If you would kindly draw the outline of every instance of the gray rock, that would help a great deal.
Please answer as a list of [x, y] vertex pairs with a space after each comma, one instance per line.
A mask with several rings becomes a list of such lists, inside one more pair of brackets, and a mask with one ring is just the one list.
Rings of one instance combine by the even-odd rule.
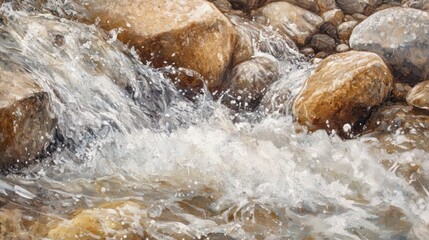
[[419, 10], [408, 8], [391, 8], [378, 12], [366, 19], [355, 28], [350, 38], [350, 45], [352, 49], [366, 51], [370, 51], [378, 54], [383, 57], [393, 70], [394, 75], [399, 78], [404, 82], [411, 83], [415, 83], [426, 79], [429, 75], [429, 13]]

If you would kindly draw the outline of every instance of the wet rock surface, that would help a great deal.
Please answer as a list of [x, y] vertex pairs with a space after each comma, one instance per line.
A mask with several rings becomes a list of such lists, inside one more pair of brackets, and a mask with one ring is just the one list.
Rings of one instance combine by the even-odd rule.
[[425, 80], [428, 76], [429, 72], [429, 40], [429, 13], [419, 10], [408, 8], [391, 8], [375, 13], [358, 25], [354, 30], [350, 38], [350, 45], [352, 49], [366, 51], [370, 51], [378, 54], [383, 57], [387, 64], [393, 69], [393, 73], [403, 81], [409, 83], [414, 83]]
[[311, 36], [317, 32], [318, 28], [323, 23], [323, 19], [319, 16], [309, 11], [286, 2], [275, 2], [266, 5], [258, 10], [258, 14], [265, 16], [269, 20], [269, 24], [278, 29], [282, 32], [289, 36], [299, 45], [305, 45], [309, 40]]
[[407, 93], [406, 98], [407, 103], [418, 108], [429, 110], [429, 80], [420, 83], [415, 86]]
[[53, 139], [54, 132], [56, 125], [56, 120], [51, 108], [48, 93], [41, 88], [30, 74], [21, 68], [11, 63], [7, 63], [2, 60], [0, 62], [0, 163], [1, 169], [14, 164], [27, 164], [46, 153], [46, 149]]
[[[117, 37], [122, 41], [135, 46], [144, 61], [149, 61], [156, 67], [171, 65], [192, 69], [203, 75], [210, 89], [216, 89], [220, 84], [231, 61], [236, 39], [234, 28], [228, 20], [214, 5], [202, 0], [195, 0], [183, 2], [177, 1], [156, 1], [147, 0], [115, 2], [100, 0], [89, 1], [86, 5], [93, 19], [100, 18], [99, 26], [109, 31], [120, 26], [123, 30]], [[181, 84], [185, 87], [201, 87], [202, 85], [200, 81], [190, 82], [182, 81]]]
[[[388, 95], [392, 87], [392, 76], [388, 68], [377, 54], [352, 51], [348, 52], [332, 55], [321, 62], [316, 69], [314, 74], [309, 78], [294, 103], [293, 108], [293, 112], [299, 123], [308, 126], [309, 130], [326, 129], [333, 129], [342, 132], [353, 132], [354, 128], [361, 126], [369, 112], [370, 109], [382, 103]], [[348, 123], [347, 129], [342, 127]]]

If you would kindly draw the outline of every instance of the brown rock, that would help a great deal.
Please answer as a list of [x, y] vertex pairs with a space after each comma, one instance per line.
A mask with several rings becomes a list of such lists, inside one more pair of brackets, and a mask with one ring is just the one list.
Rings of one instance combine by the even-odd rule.
[[56, 121], [50, 109], [50, 103], [48, 93], [41, 88], [29, 74], [16, 66], [9, 63], [0, 62], [0, 153], [1, 159], [0, 164], [1, 168], [6, 167], [14, 163], [27, 163], [44, 154], [53, 137]]
[[350, 37], [352, 33], [354, 28], [355, 28], [358, 23], [357, 21], [350, 21], [342, 23], [338, 26], [338, 30], [339, 36], [342, 41], [348, 42]]
[[[229, 0], [233, 7], [233, 8], [242, 10], [243, 11], [248, 12], [252, 10], [256, 9], [269, 3], [277, 1], [278, 0]], [[285, 2], [288, 2], [292, 4], [303, 8], [314, 12], [318, 12], [319, 10], [318, 5], [317, 5], [315, 0], [285, 0]]]
[[318, 58], [319, 59], [323, 59], [327, 57], [328, 57], [328, 53], [321, 51], [322, 52], [318, 52], [315, 56], [316, 60]]
[[377, 7], [382, 4], [382, 0], [336, 0], [337, 6], [341, 9], [346, 13], [350, 14], [357, 13], [364, 13], [369, 10]]
[[315, 53], [314, 49], [309, 47], [307, 47], [302, 49], [299, 51], [307, 57], [310, 57], [314, 55]]
[[234, 109], [254, 109], [258, 104], [272, 82], [278, 80], [279, 76], [279, 67], [277, 62], [273, 59], [261, 56], [259, 56], [244, 62], [234, 67], [229, 87], [229, 97], [225, 99], [227, 105]]
[[335, 1], [336, 0], [316, 0], [316, 2], [320, 10], [320, 13], [324, 13], [326, 12], [337, 8]]
[[[124, 30], [119, 34], [118, 39], [135, 46], [143, 60], [152, 62], [155, 67], [170, 65], [192, 69], [202, 74], [208, 82], [209, 89], [214, 90], [219, 86], [231, 61], [236, 39], [236, 34], [232, 25], [224, 15], [212, 4], [203, 0], [190, 0], [186, 1], [172, 0], [164, 0], [154, 1], [150, 0], [124, 1], [92, 0], [87, 2], [86, 6], [93, 20], [100, 19], [99, 26], [107, 30], [120, 27]], [[198, 87], [202, 85], [188, 86], [194, 83], [181, 82], [186, 87]]]
[[311, 41], [309, 45], [317, 51], [323, 51], [329, 53], [333, 52], [335, 48], [335, 39], [325, 34], [317, 34], [313, 36]]
[[393, 85], [392, 94], [392, 96], [394, 101], [399, 101], [406, 102], [406, 97], [408, 93], [412, 88], [410, 85], [402, 83], [398, 83], [398, 82]]
[[237, 35], [237, 39], [233, 56], [232, 62], [232, 66], [236, 66], [236, 65], [249, 59], [253, 56], [254, 52], [254, 50], [251, 35], [245, 30], [241, 27], [236, 27]]
[[392, 76], [388, 68], [377, 54], [362, 52], [351, 51], [349, 52], [332, 55], [320, 62], [314, 73], [307, 81], [304, 87], [296, 99], [293, 106], [293, 112], [299, 123], [306, 126], [312, 131], [319, 129], [337, 130], [340, 134], [356, 132], [367, 117], [371, 108], [378, 105], [384, 101], [388, 95], [392, 87]]
[[317, 15], [313, 13], [302, 8], [298, 7], [286, 2], [275, 2], [266, 5], [258, 10], [257, 13], [262, 15], [269, 20], [269, 24], [273, 26], [292, 38], [297, 44], [302, 46], [306, 44], [312, 35], [316, 33], [318, 28], [322, 25], [323, 19]]
[[344, 20], [342, 21], [346, 22], [351, 21], [355, 21], [357, 20], [353, 18], [353, 16], [347, 14], [344, 16]]
[[406, 101], [411, 105], [419, 108], [429, 110], [429, 80], [420, 83], [413, 87], [408, 93], [406, 97]]
[[326, 22], [320, 27], [319, 32], [319, 33], [326, 34], [332, 38], [336, 40], [338, 40], [338, 33], [337, 28], [333, 24], [329, 22]]
[[333, 24], [333, 25], [337, 27], [343, 22], [344, 16], [343, 12], [341, 10], [337, 9], [333, 9], [333, 10], [328, 11], [323, 14], [322, 16], [325, 22], [329, 22]]
[[360, 22], [366, 19], [368, 17], [363, 14], [359, 13], [356, 13], [352, 15], [354, 19], [355, 19], [359, 22]]
[[70, 220], [61, 222], [54, 228], [49, 231], [48, 237], [52, 239], [64, 240], [81, 239], [85, 240], [94, 239], [123, 239], [125, 235], [127, 239], [144, 239], [148, 237], [145, 232], [140, 229], [142, 224], [139, 220], [142, 214], [140, 205], [133, 202], [120, 202], [116, 203], [110, 203], [104, 204], [97, 208], [84, 210], [79, 213]]

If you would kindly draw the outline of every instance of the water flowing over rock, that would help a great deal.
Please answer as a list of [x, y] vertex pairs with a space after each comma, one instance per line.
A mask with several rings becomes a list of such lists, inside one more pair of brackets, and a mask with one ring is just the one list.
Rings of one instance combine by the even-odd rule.
[[256, 108], [270, 84], [278, 79], [280, 74], [277, 59], [269, 58], [262, 56], [258, 56], [234, 67], [231, 76], [230, 84], [228, 84], [228, 97], [225, 98], [226, 103], [234, 109], [252, 109]]
[[312, 35], [316, 33], [318, 29], [323, 23], [323, 19], [319, 16], [311, 12], [286, 2], [275, 2], [266, 5], [258, 10], [257, 12], [265, 17], [269, 20], [269, 24], [278, 29], [284, 33], [292, 38], [297, 44], [302, 46], [306, 44], [309, 40]]
[[[247, 48], [248, 40], [250, 40], [253, 48], [253, 53], [259, 53], [257, 52], [267, 53], [275, 57], [276, 59], [293, 62], [296, 61], [303, 61], [303, 59], [298, 52], [298, 48], [294, 42], [287, 36], [269, 27], [263, 25], [257, 22], [253, 21], [237, 16], [231, 15], [227, 15], [236, 28], [239, 33], [240, 37], [245, 40], [243, 45]], [[238, 54], [240, 55], [240, 51]]]
[[48, 93], [41, 88], [30, 74], [12, 63], [0, 59], [0, 160], [0, 165], [1, 169], [17, 163], [27, 164], [36, 158], [44, 154], [46, 149], [53, 139], [54, 132], [56, 125], [56, 120], [51, 110], [50, 102]]
[[413, 87], [408, 93], [406, 97], [406, 101], [411, 105], [419, 108], [429, 110], [429, 80], [420, 83]]
[[298, 122], [306, 126], [312, 131], [319, 129], [333, 129], [342, 132], [353, 132], [354, 128], [359, 128], [368, 115], [371, 108], [376, 106], [383, 102], [391, 91], [392, 85], [392, 76], [388, 68], [380, 57], [375, 54], [371, 53], [351, 51], [349, 52], [332, 55], [321, 62], [316, 69], [314, 74], [309, 78], [294, 103], [293, 112], [296, 117]]
[[[226, 17], [212, 4], [202, 0], [192, 0], [184, 2], [177, 0], [167, 0], [157, 1], [147, 0], [114, 2], [103, 0], [93, 0], [85, 3], [93, 20], [99, 18], [99, 26], [109, 31], [116, 28], [122, 29], [118, 35], [118, 39], [135, 47], [143, 60], [148, 61], [156, 67], [161, 67], [169, 65], [187, 68], [197, 71], [206, 79], [209, 89], [214, 90], [220, 85], [226, 71], [230, 64], [235, 43], [236, 36], [233, 27]], [[199, 80], [190, 82], [183, 81], [178, 84], [183, 87], [203, 87]]]
[[350, 38], [350, 47], [356, 50], [370, 51], [378, 54], [383, 57], [387, 64], [393, 69], [393, 73], [402, 81], [409, 83], [415, 83], [426, 79], [429, 75], [429, 13], [419, 10], [407, 8], [390, 8], [373, 14], [357, 26], [354, 30]]

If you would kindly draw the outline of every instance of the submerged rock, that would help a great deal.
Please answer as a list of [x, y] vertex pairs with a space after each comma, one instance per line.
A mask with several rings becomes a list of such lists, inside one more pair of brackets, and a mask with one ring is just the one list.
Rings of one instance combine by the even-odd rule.
[[429, 75], [429, 13], [419, 10], [408, 8], [390, 8], [373, 14], [357, 26], [354, 30], [350, 38], [350, 45], [352, 49], [366, 51], [370, 51], [378, 54], [383, 57], [386, 62], [393, 69], [393, 73], [404, 82], [415, 83], [426, 79]]
[[306, 44], [309, 40], [312, 35], [316, 33], [318, 29], [323, 23], [323, 19], [319, 16], [309, 11], [286, 2], [275, 2], [266, 5], [258, 10], [258, 14], [261, 14], [269, 20], [269, 24], [278, 29], [284, 33], [292, 38], [297, 44], [302, 46]]
[[263, 56], [259, 56], [244, 62], [234, 67], [228, 89], [230, 91], [226, 99], [227, 105], [234, 109], [254, 109], [259, 103], [264, 94], [270, 85], [279, 78], [279, 66], [275, 59], [271, 59]]
[[56, 120], [50, 108], [50, 102], [48, 93], [43, 90], [28, 73], [13, 64], [0, 61], [0, 161], [0, 166], [3, 168], [16, 163], [22, 163], [26, 164], [30, 162], [43, 154], [52, 140], [56, 124]]
[[413, 87], [408, 93], [406, 97], [406, 101], [411, 105], [419, 108], [429, 110], [429, 80], [420, 83]]
[[[151, 62], [156, 68], [170, 65], [192, 69], [202, 74], [208, 83], [209, 89], [214, 90], [219, 86], [231, 61], [236, 39], [236, 34], [232, 25], [224, 15], [211, 3], [201, 0], [180, 1], [176, 0], [163, 0], [157, 1], [147, 0], [114, 2], [103, 0], [91, 0], [86, 5], [93, 21], [99, 18], [99, 26], [109, 31], [116, 28], [122, 28], [117, 38], [125, 43], [129, 43], [136, 48], [143, 60]], [[185, 87], [201, 87], [201, 82], [197, 81], [189, 83], [183, 80], [181, 84]]]
[[309, 130], [313, 131], [319, 129], [331, 129], [339, 131], [339, 133], [352, 133], [359, 128], [366, 119], [371, 109], [384, 101], [388, 95], [392, 87], [392, 76], [388, 68], [380, 57], [372, 53], [351, 51], [343, 53], [332, 55], [321, 62], [316, 69], [315, 73], [309, 78], [294, 103], [293, 108], [293, 112], [299, 123], [307, 126]]
[[48, 232], [48, 237], [52, 239], [64, 240], [81, 239], [132, 239], [130, 240], [144, 239], [148, 237], [145, 232], [140, 221], [142, 213], [141, 207], [139, 204], [132, 202], [115, 202], [111, 203], [106, 203], [96, 208], [84, 210], [79, 213], [70, 220], [68, 220], [61, 222], [55, 227]]

